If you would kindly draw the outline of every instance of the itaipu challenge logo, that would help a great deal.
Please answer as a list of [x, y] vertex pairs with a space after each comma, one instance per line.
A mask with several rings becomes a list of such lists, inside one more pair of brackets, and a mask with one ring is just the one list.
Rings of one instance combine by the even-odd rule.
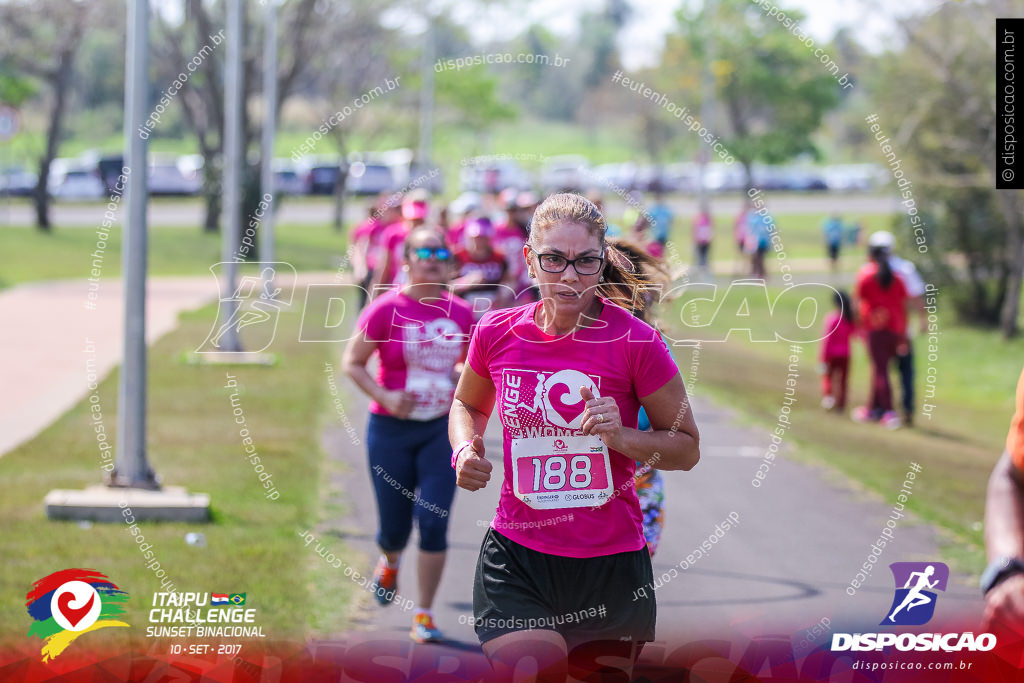
[[895, 583], [895, 593], [893, 601], [886, 616], [879, 625], [923, 625], [932, 618], [936, 606], [937, 596], [936, 590], [945, 592], [949, 576], [949, 570], [946, 564], [938, 562], [897, 562], [890, 565]]
[[113, 618], [124, 613], [124, 604], [130, 597], [103, 574], [95, 570], [72, 568], [56, 572], [36, 581], [26, 597], [27, 612], [34, 620], [27, 635], [42, 638], [44, 642], [41, 652], [43, 662], [57, 657], [77, 638], [86, 633], [108, 627], [129, 627], [127, 623]]

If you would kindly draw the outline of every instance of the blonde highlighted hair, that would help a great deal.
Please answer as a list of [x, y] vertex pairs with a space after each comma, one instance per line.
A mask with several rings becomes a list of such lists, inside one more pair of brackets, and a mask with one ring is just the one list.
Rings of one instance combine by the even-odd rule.
[[549, 196], [539, 205], [531, 221], [528, 243], [532, 248], [536, 246], [535, 239], [537, 235], [561, 224], [581, 224], [599, 239], [605, 260], [601, 275], [604, 279], [598, 286], [598, 294], [616, 305], [631, 311], [641, 311], [645, 308], [644, 295], [649, 283], [647, 279], [637, 274], [628, 255], [613, 244], [606, 242], [607, 227], [603, 215], [594, 203], [579, 194], [571, 193], [557, 193]]

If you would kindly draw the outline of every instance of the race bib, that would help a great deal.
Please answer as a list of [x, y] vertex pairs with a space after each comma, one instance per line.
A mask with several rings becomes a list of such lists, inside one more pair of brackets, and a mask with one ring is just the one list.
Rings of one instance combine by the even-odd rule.
[[449, 373], [438, 373], [415, 369], [409, 369], [404, 389], [414, 395], [415, 406], [408, 419], [423, 421], [431, 420], [443, 416], [449, 412], [455, 388]]
[[512, 439], [511, 448], [514, 494], [533, 509], [555, 509], [602, 505], [611, 497], [613, 485], [608, 449], [598, 436], [537, 437]]

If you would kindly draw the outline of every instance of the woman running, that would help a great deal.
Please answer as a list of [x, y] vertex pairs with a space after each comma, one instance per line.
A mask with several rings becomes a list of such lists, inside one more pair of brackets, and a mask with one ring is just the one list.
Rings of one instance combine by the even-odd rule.
[[[658, 332], [628, 312], [641, 282], [629, 272], [627, 259], [605, 243], [605, 221], [595, 205], [577, 194], [550, 195], [537, 209], [523, 253], [531, 276], [538, 280], [542, 301], [487, 314], [475, 329], [451, 412], [450, 431], [458, 485], [473, 492], [487, 485], [492, 468], [481, 438], [496, 403], [503, 428], [504, 479], [497, 511], [481, 547], [474, 584], [475, 630], [498, 674], [509, 678], [520, 656], [533, 656], [546, 677], [560, 681], [580, 663], [565, 657], [580, 644], [593, 642], [602, 654], [618, 654], [631, 667], [644, 643], [654, 638], [655, 596], [635, 598], [634, 590], [652, 581], [651, 559], [643, 535], [640, 508], [633, 483], [636, 460], [664, 470], [690, 470], [699, 460], [698, 433], [678, 369]], [[637, 415], [642, 406], [650, 417], [651, 431], [637, 431]], [[595, 656], [589, 646], [573, 654]]]
[[[442, 635], [434, 624], [431, 610], [446, 558], [448, 517], [455, 491], [455, 478], [449, 463], [448, 414], [474, 316], [468, 303], [447, 293], [450, 253], [438, 228], [418, 227], [409, 234], [404, 247], [406, 286], [375, 298], [362, 313], [357, 324], [361, 334], [353, 338], [346, 349], [344, 363], [348, 375], [371, 398], [367, 445], [379, 517], [377, 541], [382, 553], [374, 573], [373, 590], [379, 603], [389, 605], [396, 593], [399, 560], [411, 534], [414, 518], [419, 530], [418, 578], [420, 600], [410, 636], [418, 642], [441, 640]], [[365, 366], [375, 352], [381, 360], [377, 379], [372, 378]]]

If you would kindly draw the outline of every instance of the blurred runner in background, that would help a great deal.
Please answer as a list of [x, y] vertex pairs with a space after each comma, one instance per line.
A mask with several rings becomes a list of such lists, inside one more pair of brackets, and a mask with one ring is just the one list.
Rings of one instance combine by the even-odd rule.
[[862, 266], [857, 275], [856, 294], [859, 305], [859, 320], [865, 330], [872, 364], [872, 378], [869, 405], [856, 407], [851, 415], [854, 420], [860, 422], [875, 421], [890, 429], [897, 429], [901, 423], [899, 415], [893, 410], [892, 391], [889, 376], [889, 366], [895, 357], [901, 344], [905, 344], [907, 321], [906, 309], [907, 291], [903, 281], [892, 269], [887, 249], [881, 246], [869, 246], [869, 262]]
[[694, 246], [697, 268], [704, 273], [710, 272], [709, 263], [709, 252], [713, 236], [713, 222], [709, 213], [704, 212], [700, 212], [694, 217], [692, 234]]
[[833, 273], [838, 272], [840, 255], [843, 239], [843, 223], [838, 213], [834, 213], [823, 221], [822, 228], [826, 249], [827, 256]]
[[382, 195], [370, 211], [368, 218], [354, 228], [350, 237], [352, 248], [349, 256], [355, 282], [361, 286], [359, 308], [365, 307], [369, 291], [372, 285], [374, 273], [377, 268], [381, 252], [382, 235], [391, 224], [400, 220], [400, 209], [388, 203], [389, 195]]
[[515, 300], [517, 304], [526, 303], [537, 299], [536, 289], [528, 275], [524, 260], [521, 257], [522, 250], [529, 237], [530, 223], [539, 201], [537, 195], [531, 191], [517, 191], [509, 206], [507, 220], [496, 228], [493, 247], [505, 255], [508, 266], [509, 281], [516, 295]]
[[[450, 254], [441, 231], [433, 227], [421, 227], [412, 229], [403, 247], [406, 286], [380, 295], [364, 309], [357, 323], [360, 333], [349, 342], [344, 355], [344, 368], [353, 381], [372, 399], [366, 441], [378, 511], [379, 529], [376, 540], [382, 552], [373, 575], [373, 591], [379, 604], [390, 605], [396, 593], [399, 562], [411, 534], [414, 519], [419, 532], [419, 601], [410, 636], [418, 642], [441, 640], [442, 635], [434, 623], [431, 610], [446, 558], [448, 521], [455, 488], [455, 477], [450, 465], [451, 448], [447, 438], [449, 413], [453, 394], [465, 355], [473, 320], [470, 305], [447, 292]], [[366, 364], [375, 353], [379, 359], [378, 377], [371, 377]]]
[[[895, 241], [893, 235], [886, 231], [876, 231], [869, 238], [869, 246], [877, 247], [885, 250], [891, 268], [903, 282], [907, 292], [909, 312], [916, 312], [919, 324], [918, 328], [920, 335], [927, 332], [927, 314], [924, 301], [925, 285], [914, 263], [894, 255], [893, 250]], [[901, 383], [901, 394], [904, 424], [911, 426], [913, 421], [915, 397], [912, 338], [908, 319], [907, 332], [902, 343], [898, 346], [895, 359]]]
[[820, 357], [822, 380], [822, 392], [821, 407], [826, 410], [844, 413], [846, 404], [851, 353], [851, 342], [856, 330], [852, 301], [845, 290], [837, 290], [834, 294], [835, 309], [825, 319], [823, 328], [824, 336], [822, 340]]
[[428, 193], [424, 190], [417, 189], [406, 195], [401, 204], [401, 221], [392, 224], [382, 232], [380, 254], [377, 261], [378, 268], [374, 275], [371, 296], [377, 296], [376, 289], [389, 287], [394, 284], [404, 284], [404, 273], [401, 267], [404, 260], [403, 251], [406, 238], [412, 230], [425, 224], [429, 214]]
[[458, 275], [452, 282], [453, 291], [465, 299], [472, 307], [476, 320], [492, 309], [503, 308], [512, 303], [514, 289], [505, 255], [493, 247], [494, 228], [489, 218], [483, 217], [473, 219], [466, 227], [464, 235], [465, 246], [455, 251], [455, 258]]

